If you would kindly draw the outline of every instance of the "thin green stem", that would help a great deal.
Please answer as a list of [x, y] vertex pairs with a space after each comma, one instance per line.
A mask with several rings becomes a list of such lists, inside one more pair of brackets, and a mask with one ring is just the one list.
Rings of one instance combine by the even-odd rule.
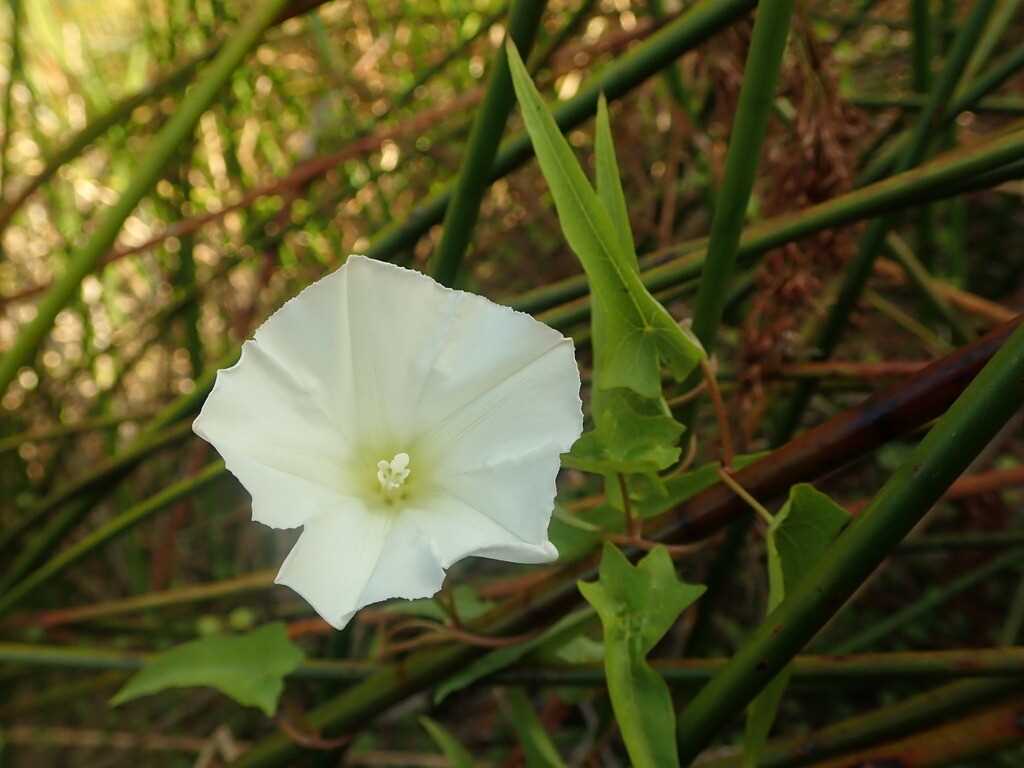
[[[683, 82], [679, 66], [674, 63], [666, 67], [663, 74], [663, 79], [670, 94], [679, 106], [690, 113], [690, 104], [686, 89]], [[665, 17], [665, 10], [662, 0], [647, 0], [647, 6], [651, 17], [657, 22], [661, 22]]]
[[718, 473], [719, 479], [735, 493], [740, 498], [761, 518], [765, 525], [770, 526], [774, 524], [774, 517], [766, 508], [734, 479], [725, 468], [719, 468]]
[[0, 439], [0, 453], [18, 449], [23, 443], [52, 441], [94, 430], [100, 430], [130, 422], [140, 422], [153, 416], [152, 412], [139, 412], [141, 413], [116, 414], [88, 419], [69, 424], [51, 427], [30, 430]]
[[1019, 754], [1021, 719], [1024, 715], [1024, 701], [1019, 695], [994, 706], [983, 707], [980, 711], [967, 713], [948, 722], [930, 725], [919, 731], [843, 756], [837, 764], [848, 766], [876, 766], [880, 764], [905, 765], [909, 760], [917, 768], [947, 768], [951, 766], [999, 764], [1001, 751], [1008, 760]]
[[115, 600], [47, 611], [34, 614], [32, 622], [45, 627], [57, 626], [100, 619], [106, 619], [127, 614], [137, 614], [146, 610], [184, 605], [235, 596], [248, 592], [267, 589], [274, 585], [274, 570], [263, 570], [216, 582], [179, 587]]
[[[915, 94], [899, 95], [868, 93], [860, 93], [849, 96], [847, 102], [864, 109], [884, 109], [899, 108], [909, 110], [920, 110], [925, 103], [926, 98]], [[1014, 116], [1018, 117], [1024, 114], [1024, 98], [1011, 97], [987, 97], [978, 101], [971, 107], [971, 111], [986, 114]]]
[[[491, 67], [491, 77], [483, 100], [477, 110], [450, 201], [446, 208], [441, 241], [432, 257], [429, 270], [440, 283], [450, 286], [454, 284], [473, 233], [483, 196], [490, 184], [489, 174], [515, 98], [505, 48], [502, 44], [495, 52]], [[509, 12], [507, 37], [511, 39], [524, 57], [528, 55], [536, 35], [547, 0], [514, 0]]]
[[192, 78], [201, 65], [217, 53], [218, 46], [213, 46], [175, 69], [162, 78], [118, 102], [105, 112], [92, 118], [84, 128], [69, 139], [48, 157], [42, 171], [24, 181], [19, 191], [11, 200], [0, 205], [0, 233], [4, 230], [11, 219], [32, 194], [57, 174], [60, 168], [76, 158], [95, 141], [113, 127], [122, 124], [138, 106], [181, 88]]
[[914, 90], [920, 93], [927, 93], [931, 87], [932, 35], [930, 0], [912, 0], [911, 4], [912, 48], [912, 61]]
[[[930, 0], [911, 0], [911, 14], [913, 38], [912, 53], [913, 85], [915, 92], [926, 95], [932, 86], [931, 68], [933, 35], [932, 30]], [[918, 252], [925, 264], [933, 263], [934, 240], [933, 236], [934, 210], [931, 206], [924, 206], [915, 213], [916, 243]]]
[[[137, 107], [180, 89], [190, 82], [197, 69], [220, 52], [222, 43], [217, 43], [182, 64], [164, 76], [136, 92], [120, 100], [100, 115], [93, 116], [84, 128], [69, 139], [46, 159], [43, 170], [26, 180], [11, 201], [5, 203], [0, 197], [0, 235], [4, 231], [14, 215], [37, 190], [56, 175], [60, 168], [76, 158], [95, 141], [112, 128], [123, 123]], [[295, 16], [308, 12], [328, 0], [291, 0], [273, 23], [279, 24]]]
[[1024, 547], [1024, 532], [1012, 531], [1003, 533], [974, 533], [938, 534], [915, 537], [902, 543], [894, 554], [910, 555], [975, 549], [979, 550]]
[[189, 424], [174, 424], [180, 419], [196, 410], [211, 389], [219, 368], [231, 365], [237, 359], [238, 349], [233, 349], [224, 356], [195, 382], [193, 390], [164, 407], [152, 418], [140, 436], [125, 449], [86, 474], [58, 487], [26, 511], [16, 524], [8, 527], [0, 538], [0, 551], [46, 517], [45, 525], [18, 554], [0, 580], [0, 591], [8, 589], [25, 576], [89, 511], [106, 493], [108, 489], [156, 451], [188, 437], [192, 432]]
[[958, 595], [987, 580], [991, 577], [1007, 569], [1024, 566], [1024, 553], [1014, 550], [989, 561], [946, 584], [931, 588], [922, 597], [911, 604], [872, 624], [860, 632], [838, 644], [832, 650], [838, 654], [854, 653], [870, 647], [902, 628], [907, 626]]
[[980, 70], [990, 58], [1006, 31], [1014, 21], [1016, 15], [1021, 6], [1022, 0], [999, 0], [999, 3], [977, 44], [965, 70], [965, 79], [972, 80], [976, 72]]
[[951, 348], [950, 344], [940, 337], [923, 323], [899, 306], [885, 298], [875, 291], [867, 289], [864, 295], [864, 304], [875, 310], [883, 317], [887, 318], [912, 336], [916, 337], [929, 352], [934, 355], [942, 355], [948, 353]]
[[[23, 513], [19, 520], [4, 531], [0, 543], [0, 549], [6, 547], [26, 530], [34, 526], [63, 505], [110, 483], [156, 453], [187, 439], [191, 434], [191, 424], [179, 423], [162, 430], [140, 437], [127, 448], [88, 472], [55, 488], [46, 496]], [[0, 578], [0, 590], [4, 581]]]
[[716, 199], [715, 210], [693, 318], [693, 331], [710, 355], [713, 350], [726, 296], [734, 271], [738, 249], [768, 122], [774, 102], [779, 73], [788, 35], [793, 6], [792, 0], [762, 0], [756, 13], [752, 41], [745, 68], [739, 101], [730, 136], [723, 181]]
[[[198, 302], [189, 301], [182, 308], [182, 323], [187, 350], [189, 354], [191, 376], [196, 379], [203, 373], [204, 355], [200, 323], [200, 308]], [[192, 232], [181, 236], [177, 255], [178, 261], [174, 283], [177, 289], [187, 293], [197, 291], [196, 279], [195, 244], [195, 237]], [[187, 218], [192, 186], [188, 174], [188, 163], [184, 162], [177, 174], [177, 183], [179, 200], [178, 213], [181, 219]], [[187, 159], [191, 157], [192, 144], [185, 142], [183, 155]]]
[[897, 233], [890, 233], [886, 239], [886, 245], [896, 260], [903, 268], [912, 283], [931, 310], [943, 318], [952, 332], [954, 341], [959, 344], [969, 343], [974, 338], [974, 334], [957, 311], [951, 307], [935, 288], [931, 275], [903, 239]]

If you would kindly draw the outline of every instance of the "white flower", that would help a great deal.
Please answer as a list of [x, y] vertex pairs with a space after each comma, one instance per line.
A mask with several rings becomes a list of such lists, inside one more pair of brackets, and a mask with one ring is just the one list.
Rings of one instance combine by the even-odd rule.
[[299, 592], [333, 627], [342, 628], [360, 607], [392, 597], [415, 598], [433, 595], [441, 586], [446, 568], [469, 554], [520, 563], [549, 562], [558, 556], [547, 535], [560, 459], [582, 432], [580, 381], [571, 340], [528, 316], [466, 292], [447, 289], [423, 274], [354, 255], [340, 269], [305, 289], [267, 320], [244, 345], [237, 365], [220, 373], [193, 429], [218, 449], [230, 470], [252, 494], [253, 519], [274, 528], [304, 527], [275, 580]]

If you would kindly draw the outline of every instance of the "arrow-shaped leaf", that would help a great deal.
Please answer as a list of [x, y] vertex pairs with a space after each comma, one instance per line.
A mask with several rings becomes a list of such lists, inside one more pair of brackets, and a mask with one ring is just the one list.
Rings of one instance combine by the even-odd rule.
[[[698, 363], [703, 352], [700, 346], [651, 295], [641, 281], [629, 251], [624, 245], [628, 232], [619, 232], [610, 213], [595, 192], [532, 82], [514, 46], [510, 42], [508, 52], [511, 75], [526, 127], [532, 141], [539, 164], [550, 188], [566, 240], [580, 260], [588, 277], [597, 314], [595, 339], [601, 347], [596, 366], [597, 385], [602, 389], [625, 387], [646, 398], [659, 398], [661, 393], [660, 363], [664, 363], [678, 380], [684, 379]], [[605, 197], [614, 197], [615, 190], [605, 190]], [[615, 218], [621, 220], [621, 209], [617, 204]], [[609, 174], [602, 171], [603, 180]]]

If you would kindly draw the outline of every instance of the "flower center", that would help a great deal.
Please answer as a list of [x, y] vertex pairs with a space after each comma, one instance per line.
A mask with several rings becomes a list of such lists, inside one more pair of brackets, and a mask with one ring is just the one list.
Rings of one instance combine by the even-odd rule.
[[399, 452], [389, 461], [383, 459], [377, 462], [377, 478], [381, 491], [388, 499], [392, 499], [400, 495], [403, 487], [411, 472], [409, 467], [410, 458], [407, 453]]

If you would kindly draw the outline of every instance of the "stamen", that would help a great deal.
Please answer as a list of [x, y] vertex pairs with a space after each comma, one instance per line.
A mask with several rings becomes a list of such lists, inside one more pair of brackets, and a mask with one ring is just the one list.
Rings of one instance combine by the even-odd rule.
[[400, 491], [412, 471], [409, 467], [410, 461], [408, 454], [402, 452], [395, 455], [390, 461], [380, 460], [377, 464], [377, 478], [383, 493], [389, 498], [396, 496]]

